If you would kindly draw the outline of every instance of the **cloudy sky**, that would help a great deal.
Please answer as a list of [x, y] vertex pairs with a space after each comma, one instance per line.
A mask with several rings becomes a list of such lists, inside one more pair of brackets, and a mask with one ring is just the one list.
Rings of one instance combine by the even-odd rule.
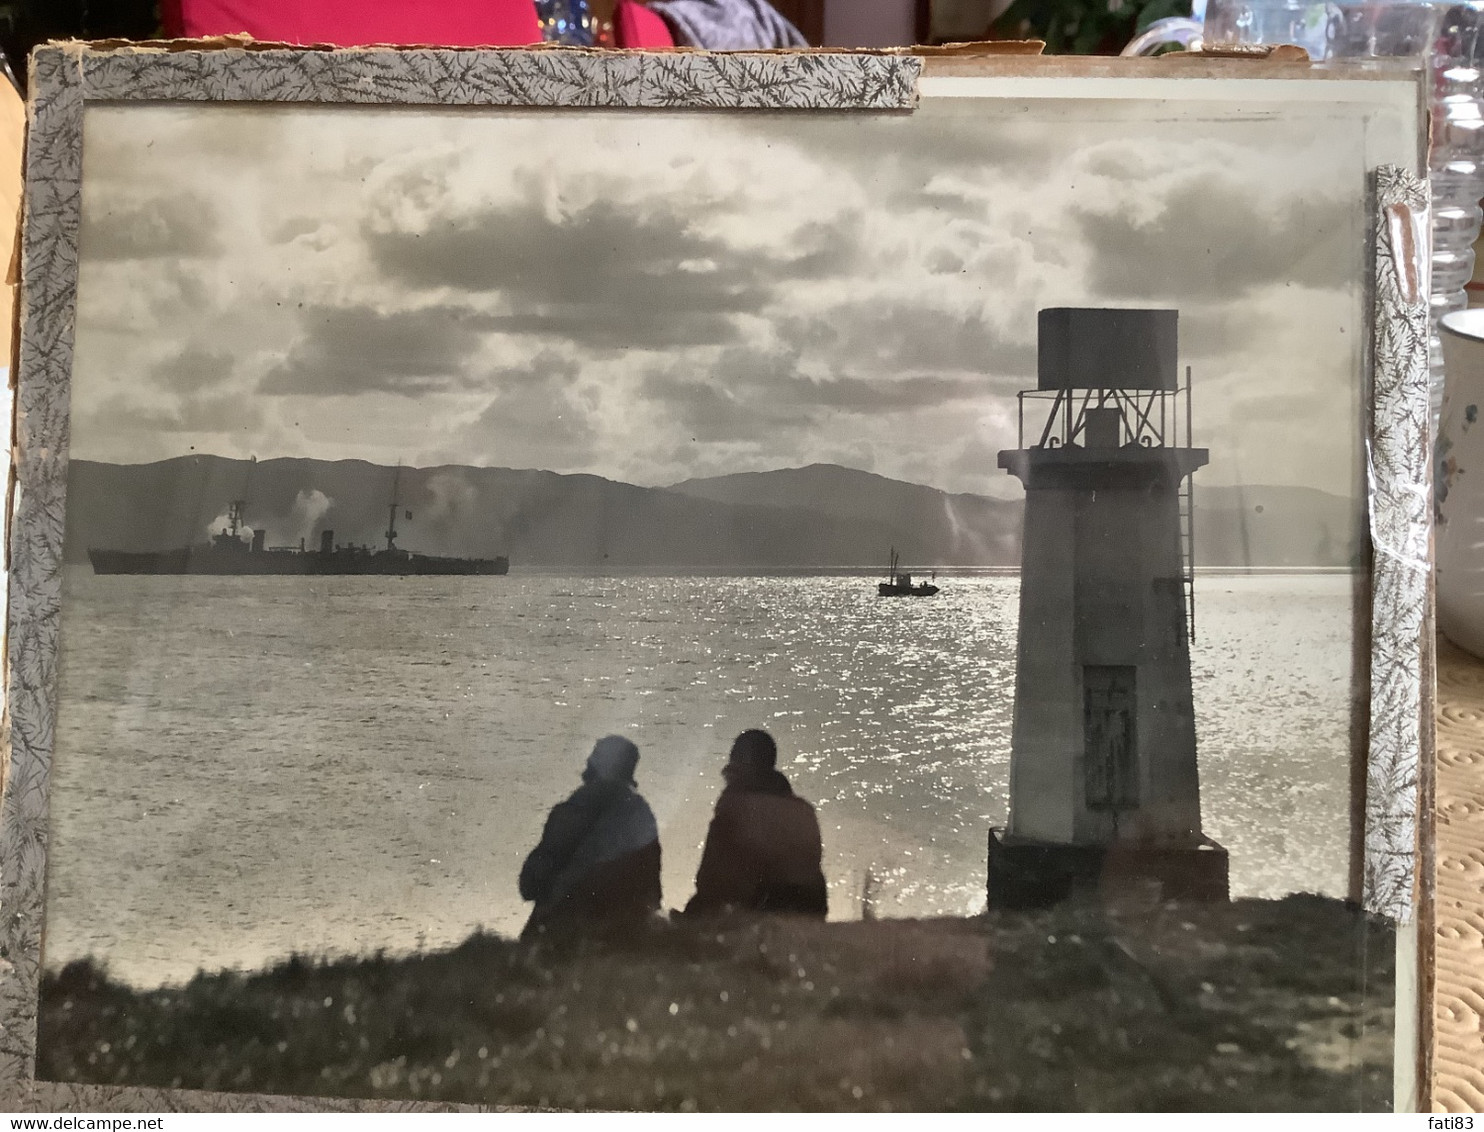
[[539, 467], [659, 485], [694, 476], [831, 461], [950, 490], [1016, 496], [1020, 487], [994, 464], [997, 450], [1014, 445], [1015, 390], [1035, 385], [1036, 309], [1061, 305], [1168, 306], [1181, 310], [1182, 362], [1195, 367], [1197, 439], [1214, 450], [1204, 483], [1298, 483], [1348, 495], [1358, 489], [1363, 159], [1355, 136], [1320, 108], [1298, 108], [1281, 122], [1268, 113], [1156, 111], [1144, 102], [929, 100], [911, 116], [636, 114], [179, 106], [88, 109], [72, 454], [133, 463], [191, 452]]

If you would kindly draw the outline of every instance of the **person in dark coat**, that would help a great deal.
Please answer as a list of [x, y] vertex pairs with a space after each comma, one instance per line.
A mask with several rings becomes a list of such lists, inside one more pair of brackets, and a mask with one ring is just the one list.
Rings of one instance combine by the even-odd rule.
[[525, 939], [582, 934], [620, 934], [640, 927], [661, 908], [660, 849], [657, 825], [650, 808], [635, 788], [634, 774], [640, 753], [635, 745], [623, 736], [609, 736], [596, 743], [582, 774], [583, 786], [550, 811], [539, 845], [527, 857], [519, 877], [520, 895], [536, 904], [520, 938]]
[[730, 909], [826, 916], [827, 890], [822, 871], [822, 838], [813, 806], [795, 795], [786, 777], [776, 770], [777, 746], [767, 731], [748, 730], [736, 738], [722, 773], [726, 784], [716, 804], [696, 878], [696, 891], [685, 910], [687, 915], [717, 913]]

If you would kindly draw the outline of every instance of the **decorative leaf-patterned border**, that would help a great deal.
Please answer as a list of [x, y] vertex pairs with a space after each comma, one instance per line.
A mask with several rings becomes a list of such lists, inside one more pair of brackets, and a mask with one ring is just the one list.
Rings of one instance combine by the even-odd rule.
[[1368, 910], [1405, 921], [1412, 913], [1417, 855], [1420, 754], [1432, 752], [1432, 687], [1424, 687], [1432, 640], [1431, 591], [1431, 462], [1429, 458], [1428, 356], [1429, 300], [1427, 270], [1429, 199], [1426, 184], [1405, 170], [1386, 165], [1376, 172], [1374, 190], [1374, 318], [1372, 340], [1372, 419], [1370, 437], [1370, 510], [1373, 547], [1370, 738], [1365, 791], [1365, 848], [1363, 866], [1363, 900]]
[[19, 347], [19, 368], [28, 378], [17, 386], [10, 557], [11, 612], [7, 635], [9, 748], [0, 811], [0, 1106], [18, 1108], [34, 1073], [37, 982], [42, 925], [61, 579], [64, 504], [69, 438], [69, 398], [77, 277], [77, 235], [80, 218], [83, 94], [59, 52], [38, 52], [34, 60], [26, 166], [26, 230], [23, 267], [24, 300]]
[[[909, 111], [916, 105], [921, 58], [862, 54], [658, 54], [543, 51], [356, 50], [336, 52], [228, 49], [207, 51], [101, 50], [71, 44], [40, 49], [34, 56], [26, 176], [26, 211], [11, 545], [11, 607], [8, 644], [9, 740], [0, 815], [0, 1109], [104, 1111], [445, 1111], [442, 1107], [34, 1082], [36, 1013], [47, 835], [47, 790], [51, 757], [80, 210], [83, 106], [86, 100], [258, 101], [360, 104]], [[1372, 432], [1373, 526], [1376, 547], [1371, 742], [1367, 776], [1364, 882], [1367, 907], [1401, 918], [1411, 908], [1419, 747], [1423, 715], [1423, 645], [1430, 628], [1427, 577], [1429, 521], [1426, 439], [1426, 285], [1414, 254], [1427, 194], [1412, 175], [1389, 167], [1378, 173], [1374, 366], [1376, 425]]]
[[183, 52], [139, 50], [100, 52], [75, 45], [42, 49], [38, 56], [61, 56], [85, 99], [95, 100], [249, 101], [365, 104], [817, 110], [910, 110], [916, 105], [920, 58], [877, 54], [622, 53], [561, 50], [463, 51], [430, 49], [317, 51], [232, 49]]

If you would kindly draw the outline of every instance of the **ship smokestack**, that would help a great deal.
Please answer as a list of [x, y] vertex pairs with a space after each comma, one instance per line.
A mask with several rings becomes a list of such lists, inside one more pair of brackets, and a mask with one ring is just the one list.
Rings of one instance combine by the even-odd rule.
[[266, 528], [259, 528], [254, 531], [251, 544], [251, 550], [254, 554], [263, 552], [265, 548]]
[[333, 542], [334, 534], [333, 530], [327, 529], [322, 531], [320, 543], [320, 553], [325, 554], [329, 554], [333, 552]]

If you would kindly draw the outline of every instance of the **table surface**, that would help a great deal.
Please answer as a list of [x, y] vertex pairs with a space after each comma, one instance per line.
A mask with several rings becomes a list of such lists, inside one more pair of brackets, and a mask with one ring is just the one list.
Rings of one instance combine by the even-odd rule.
[[1434, 1008], [1435, 1028], [1432, 1104], [1435, 1111], [1474, 1112], [1484, 1110], [1484, 663], [1440, 639], [1438, 663], [1436, 850], [1436, 947]]

